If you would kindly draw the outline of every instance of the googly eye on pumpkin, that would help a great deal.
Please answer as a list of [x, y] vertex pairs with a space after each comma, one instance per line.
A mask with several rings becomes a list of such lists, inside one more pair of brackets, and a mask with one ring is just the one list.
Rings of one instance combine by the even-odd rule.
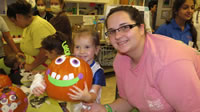
[[66, 59], [65, 55], [59, 57], [55, 60], [55, 64], [59, 65], [63, 63]]
[[10, 101], [15, 101], [17, 99], [16, 95], [10, 95], [9, 97]]
[[80, 61], [76, 58], [70, 58], [70, 64], [74, 67], [79, 67], [80, 65]]
[[8, 103], [8, 99], [6, 98], [2, 98], [4, 99], [1, 99], [0, 103], [3, 105], [7, 104]]

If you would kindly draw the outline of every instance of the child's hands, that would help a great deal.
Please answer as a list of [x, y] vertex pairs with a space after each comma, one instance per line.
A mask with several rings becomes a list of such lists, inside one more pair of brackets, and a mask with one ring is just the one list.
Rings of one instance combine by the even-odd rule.
[[[42, 86], [38, 86], [32, 89], [32, 93], [37, 96], [39, 96], [45, 92], [45, 88], [44, 87], [46, 87], [46, 85], [44, 81], [43, 82], [41, 82]], [[43, 86], [43, 87], [42, 87]]]
[[44, 93], [46, 88], [46, 85], [42, 75], [40, 74], [36, 74], [30, 88], [31, 92], [35, 95], [38, 96]]
[[68, 93], [68, 95], [69, 95], [71, 99], [75, 100], [79, 100], [87, 102], [88, 101], [90, 101], [91, 97], [90, 92], [89, 94], [88, 88], [86, 82], [84, 82], [84, 90], [82, 90], [76, 86], [72, 86], [74, 87], [74, 89], [70, 89], [70, 91], [74, 94]]

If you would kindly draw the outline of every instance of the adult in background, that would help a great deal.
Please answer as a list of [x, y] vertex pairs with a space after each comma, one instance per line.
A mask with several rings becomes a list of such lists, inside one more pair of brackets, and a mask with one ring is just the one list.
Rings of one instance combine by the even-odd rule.
[[70, 37], [72, 37], [72, 30], [69, 18], [68, 17], [64, 10], [65, 5], [64, 0], [50, 0], [50, 6], [52, 13], [56, 16], [54, 17], [50, 20], [50, 22], [54, 27], [56, 30], [61, 32]]
[[152, 32], [155, 32], [156, 16], [157, 8], [157, 0], [151, 0], [148, 5], [150, 12], [150, 25], [152, 29]]
[[196, 50], [186, 45], [175, 40], [161, 35], [146, 33], [143, 19], [137, 9], [131, 6], [120, 6], [110, 10], [105, 23], [107, 30], [106, 34], [108, 37], [112, 45], [118, 52], [114, 60], [113, 65], [116, 76], [117, 84], [120, 96], [117, 100], [110, 104], [103, 105], [92, 103], [86, 105], [91, 107], [84, 110], [86, 112], [129, 112], [132, 108], [136, 107], [141, 112], [196, 112], [200, 111], [200, 55], [198, 55]]
[[184, 42], [184, 43], [189, 45], [189, 42], [192, 42], [192, 47], [197, 48], [198, 48], [197, 43], [197, 32], [192, 22], [192, 17], [194, 12], [195, 6], [196, 1], [194, 0], [175, 0], [173, 4], [172, 13], [172, 17], [170, 21], [166, 21], [166, 23], [162, 25], [157, 29], [155, 33], [158, 34], [164, 35], [175, 39]]
[[8, 6], [7, 15], [10, 20], [16, 25], [22, 28], [23, 28], [22, 38], [20, 42], [20, 47], [21, 49], [24, 53], [26, 57], [25, 63], [24, 67], [26, 71], [38, 70], [42, 70], [46, 69], [47, 65], [48, 64], [44, 62], [48, 59], [47, 58], [43, 48], [41, 48], [41, 41], [49, 35], [54, 34], [56, 31], [52, 25], [45, 20], [38, 16], [32, 16], [32, 10], [31, 5], [27, 2], [23, 0], [17, 0], [16, 2], [11, 4]]
[[16, 54], [20, 53], [20, 51], [16, 46], [13, 40], [13, 39], [10, 34], [10, 31], [6, 23], [2, 17], [0, 15], [0, 59], [4, 57], [5, 55], [5, 54], [3, 47], [4, 44], [3, 43], [2, 37], [12, 49]]
[[200, 41], [200, 3], [196, 5], [198, 6], [197, 7], [193, 15], [193, 22], [197, 32], [197, 40]]
[[36, 0], [37, 8], [37, 9], [34, 13], [33, 15], [38, 15], [43, 18], [47, 20], [48, 21], [54, 16], [48, 11], [46, 11], [46, 0]]

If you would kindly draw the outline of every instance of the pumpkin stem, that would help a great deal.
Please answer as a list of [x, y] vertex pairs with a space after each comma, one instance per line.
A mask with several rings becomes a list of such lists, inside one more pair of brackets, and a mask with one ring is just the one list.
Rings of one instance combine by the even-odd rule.
[[64, 41], [62, 44], [62, 46], [64, 50], [64, 54], [68, 56], [71, 54], [70, 51], [70, 50], [67, 44], [66, 43], [68, 42]]

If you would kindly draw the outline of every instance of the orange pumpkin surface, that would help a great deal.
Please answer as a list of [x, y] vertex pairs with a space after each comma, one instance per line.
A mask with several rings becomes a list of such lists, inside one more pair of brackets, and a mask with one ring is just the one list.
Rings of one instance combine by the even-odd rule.
[[75, 101], [71, 99], [70, 100], [68, 93], [70, 92], [69, 90], [70, 88], [74, 89], [72, 86], [74, 85], [78, 87], [83, 90], [84, 88], [84, 82], [86, 82], [89, 90], [91, 88], [93, 75], [90, 66], [85, 61], [79, 58], [77, 58], [73, 56], [67, 56], [63, 55], [52, 61], [52, 62], [49, 66], [47, 72], [46, 70], [45, 81], [47, 86], [46, 89], [48, 96], [58, 100], [65, 101]]
[[0, 88], [8, 86], [11, 86], [12, 84], [11, 80], [10, 79], [7, 75], [1, 74], [0, 75]]
[[26, 111], [28, 104], [28, 100], [25, 93], [19, 88], [14, 86], [8, 86], [10, 87], [5, 87], [0, 89], [0, 112], [26, 112]]

